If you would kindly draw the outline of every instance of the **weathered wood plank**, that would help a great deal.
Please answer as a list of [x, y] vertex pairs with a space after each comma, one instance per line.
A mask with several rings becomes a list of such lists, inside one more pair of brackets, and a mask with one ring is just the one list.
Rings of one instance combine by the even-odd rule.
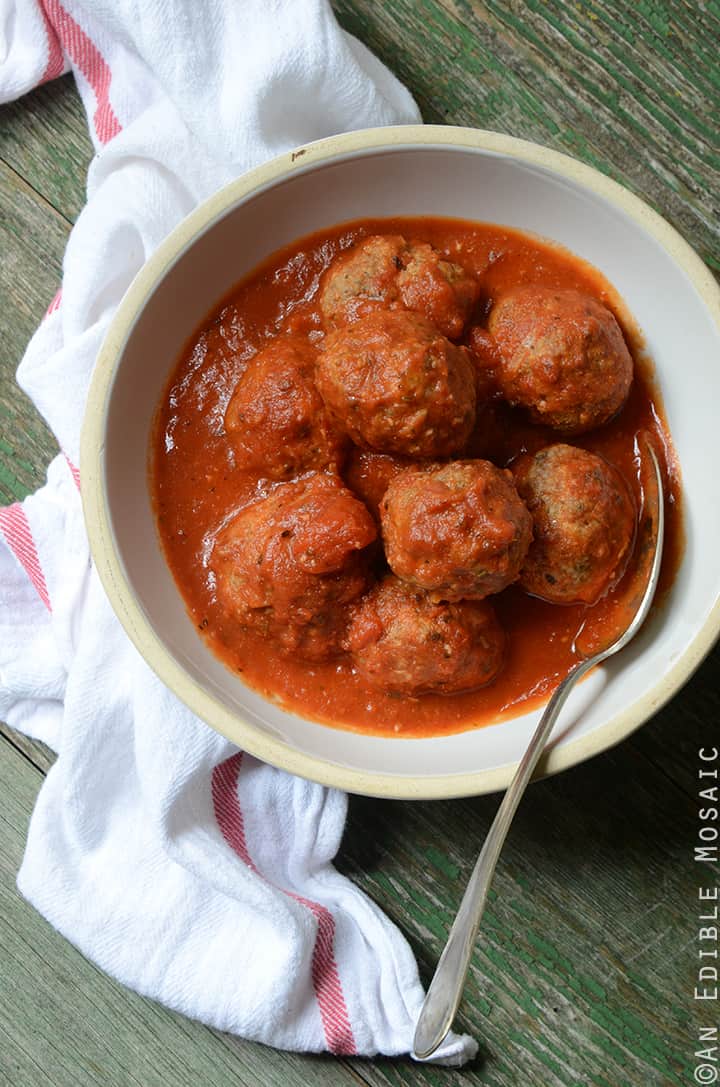
[[15, 103], [0, 107], [0, 189], [4, 195], [0, 207], [0, 291], [5, 302], [0, 310], [0, 503], [7, 503], [36, 489], [43, 482], [45, 467], [57, 450], [56, 442], [14, 380], [14, 373], [28, 342], [60, 284], [64, 250], [70, 226], [84, 203], [86, 168], [92, 154], [83, 108], [70, 75], [36, 90]]
[[4, 302], [0, 310], [0, 503], [7, 503], [36, 489], [44, 480], [44, 469], [58, 447], [29, 400], [22, 394], [15, 383], [14, 374], [30, 337], [43, 316], [60, 283], [63, 253], [70, 227], [68, 223], [16, 173], [0, 161], [0, 250], [3, 259], [0, 263], [0, 290]]
[[648, 725], [637, 732], [627, 743], [651, 761], [690, 795], [693, 800], [697, 800], [699, 760], [698, 750], [702, 747], [720, 746], [718, 739], [718, 722], [720, 718], [720, 643], [710, 653], [695, 675], [681, 691]]
[[240, 1041], [175, 1014], [122, 988], [92, 965], [23, 901], [13, 886], [15, 874], [19, 866], [30, 813], [42, 776], [4, 741], [0, 739], [0, 828], [0, 1007], [3, 1036], [0, 1046], [0, 1082], [17, 1087], [110, 1087], [185, 1087], [189, 1084], [223, 1083], [245, 1087], [285, 1087], [289, 1083], [313, 1082], [323, 1087], [338, 1084], [358, 1085], [359, 1077], [341, 1063], [322, 1057], [305, 1057], [284, 1053]]
[[[517, 1069], [523, 1069], [524, 1082], [553, 1087], [570, 1083], [667, 1085], [686, 1083], [692, 1022], [691, 953], [684, 946], [693, 939], [692, 919], [696, 890], [690, 863], [681, 879], [675, 876], [686, 856], [687, 808], [679, 818], [682, 799], [672, 796], [672, 817], [660, 802], [653, 776], [625, 749], [553, 781], [533, 787], [500, 865], [493, 898], [474, 957], [460, 1022], [481, 1038], [486, 1068], [476, 1081], [503, 1087], [517, 1084]], [[473, 859], [468, 827], [479, 846], [496, 804], [479, 800], [421, 807], [384, 804], [350, 821], [346, 868], [407, 931], [424, 970], [431, 973]], [[433, 1075], [382, 1065], [369, 1078], [372, 1084], [433, 1083]], [[379, 859], [370, 857], [367, 845], [369, 826], [374, 826], [382, 851]], [[467, 1075], [457, 1075], [457, 1083], [468, 1082]]]
[[54, 762], [56, 756], [47, 746], [39, 742], [32, 740], [1, 722], [0, 723], [0, 745], [3, 738], [9, 744], [21, 755], [25, 757], [33, 766], [43, 774], [46, 774]]
[[561, 149], [608, 173], [644, 197], [674, 223], [716, 271], [720, 270], [719, 164], [716, 118], [720, 109], [720, 69], [717, 52], [703, 25], [711, 13], [695, 14], [699, 6], [654, 2], [629, 7], [612, 1], [581, 4], [486, 0], [333, 0], [342, 25], [362, 38], [413, 89], [426, 121], [454, 123], [495, 129]]
[[[569, 1084], [597, 1085], [640, 1084], [661, 1087], [688, 1082], [692, 1036], [698, 1024], [692, 997], [698, 875], [691, 859], [695, 809], [688, 797], [627, 744], [557, 778], [534, 785], [523, 802], [499, 866], [490, 905], [474, 957], [460, 1023], [481, 1039], [485, 1062], [482, 1070], [446, 1075], [446, 1084], [481, 1082], [499, 1087], [516, 1086], [519, 1067], [525, 1082], [551, 1087]], [[432, 972], [475, 856], [496, 808], [496, 797], [427, 805], [353, 800], [341, 866], [377, 900], [408, 934], [426, 977]], [[383, 1063], [363, 1072], [373, 1085], [434, 1083], [434, 1073]]]
[[28, 94], [18, 101], [0, 107], [0, 159], [17, 173], [65, 218], [71, 223], [75, 220], [85, 202], [85, 183], [87, 167], [93, 153], [83, 108], [72, 77], [67, 75]]
[[[57, 451], [57, 443], [31, 403], [18, 388], [14, 375], [27, 343], [57, 288], [62, 268], [62, 257], [70, 225], [28, 183], [0, 161], [0, 250], [4, 257], [0, 264], [0, 295], [4, 299], [0, 311], [0, 505], [20, 499], [44, 483], [46, 466]], [[41, 770], [46, 771], [54, 759], [50, 750], [0, 725], [0, 731]]]

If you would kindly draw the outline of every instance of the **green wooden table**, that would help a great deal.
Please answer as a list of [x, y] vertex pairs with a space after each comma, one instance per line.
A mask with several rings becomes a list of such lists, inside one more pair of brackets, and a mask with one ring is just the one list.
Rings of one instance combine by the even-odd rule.
[[[669, 1087], [713, 1080], [695, 1078], [699, 1030], [718, 1025], [718, 1004], [693, 1000], [698, 963], [698, 887], [718, 883], [718, 872], [692, 860], [697, 834], [698, 748], [718, 736], [720, 655], [716, 649], [683, 692], [647, 726], [622, 746], [529, 791], [509, 838], [473, 962], [459, 1026], [481, 1040], [480, 1060], [461, 1072], [424, 1068], [407, 1061], [340, 1060], [278, 1053], [205, 1028], [124, 990], [83, 959], [18, 896], [14, 883], [33, 801], [53, 758], [47, 750], [5, 730], [0, 742], [0, 1083], [11, 1085], [178, 1087], [189, 1084], [265, 1085], [296, 1084], [473, 1084], [554, 1087]], [[716, 0], [637, 0], [633, 3], [495, 0], [337, 0], [340, 22], [370, 46], [414, 91], [426, 121], [488, 127], [556, 147], [596, 166], [644, 197], [677, 227], [715, 271], [720, 271], [720, 207], [718, 120], [720, 113], [720, 3]], [[83, 203], [85, 172], [91, 153], [79, 100], [68, 77], [0, 109], [0, 503], [18, 499], [41, 484], [55, 445], [37, 415], [12, 382], [26, 342], [59, 285], [64, 241]], [[498, 799], [484, 798], [428, 804], [353, 800], [339, 866], [374, 897], [409, 937], [427, 981]]]

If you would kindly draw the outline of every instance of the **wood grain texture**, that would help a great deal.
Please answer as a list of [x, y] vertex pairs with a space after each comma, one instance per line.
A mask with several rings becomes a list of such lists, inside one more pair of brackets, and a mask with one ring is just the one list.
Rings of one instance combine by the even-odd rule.
[[677, 227], [716, 272], [720, 271], [720, 155], [717, 120], [720, 109], [720, 71], [717, 16], [709, 6], [646, 0], [633, 6], [616, 2], [571, 3], [560, 0], [487, 0], [333, 0], [342, 25], [362, 38], [404, 80], [415, 94], [426, 121], [484, 127], [542, 143], [575, 156], [615, 178], [650, 202]]
[[[521, 807], [499, 865], [461, 1010], [461, 1026], [474, 1032], [481, 1042], [483, 1063], [471, 1073], [445, 1074], [448, 1083], [474, 1082], [506, 1087], [522, 1082], [552, 1087], [578, 1083], [604, 1086], [684, 1084], [689, 1081], [688, 1040], [697, 1024], [691, 997], [696, 880], [689, 851], [695, 807], [681, 789], [661, 779], [657, 770], [627, 744], [589, 763], [531, 788]], [[354, 800], [342, 861], [344, 870], [362, 885], [408, 933], [426, 978], [430, 975], [479, 846], [495, 812], [496, 797], [423, 805]], [[434, 1083], [436, 1072], [382, 1064], [364, 1073], [372, 1084]]]
[[56, 444], [31, 404], [15, 385], [14, 373], [29, 340], [60, 284], [63, 254], [69, 229], [67, 221], [24, 180], [13, 170], [0, 160], [0, 251], [2, 255], [0, 281], [3, 303], [0, 309], [0, 503], [7, 503], [36, 489], [44, 480], [44, 468], [56, 449]]
[[[0, 1081], [18, 1085], [145, 1085], [220, 1082], [273, 1086], [288, 1083], [517, 1087], [667, 1087], [692, 1082], [693, 1039], [703, 1020], [691, 996], [697, 962], [697, 869], [691, 857], [696, 832], [697, 753], [718, 720], [720, 651], [716, 648], [688, 687], [646, 727], [617, 749], [560, 776], [533, 786], [520, 811], [498, 871], [458, 1025], [479, 1037], [482, 1055], [473, 1067], [456, 1073], [401, 1061], [337, 1061], [280, 1054], [205, 1029], [124, 990], [90, 965], [20, 899], [13, 885], [35, 793], [53, 757], [44, 747], [10, 734], [0, 737], [0, 947]], [[341, 22], [386, 61], [416, 95], [426, 120], [498, 129], [566, 151], [630, 186], [669, 219], [717, 272], [720, 268], [720, 150], [718, 146], [720, 8], [716, 2], [527, 0], [333, 0]], [[0, 502], [20, 497], [40, 482], [55, 444], [11, 382], [18, 359], [58, 284], [65, 237], [84, 200], [85, 168], [92, 154], [81, 105], [68, 78], [0, 109], [0, 322]], [[353, 800], [339, 863], [406, 932], [428, 981], [497, 799], [489, 798], [429, 804]]]
[[322, 1087], [338, 1084], [357, 1087], [359, 1076], [330, 1058], [289, 1054], [240, 1041], [168, 1011], [111, 981], [69, 944], [20, 897], [14, 885], [33, 803], [43, 776], [5, 742], [0, 740], [0, 909], [0, 1083], [13, 1087], [180, 1087], [220, 1083], [234, 1087], [285, 1087], [290, 1083], [312, 1083]]
[[28, 94], [19, 101], [0, 106], [0, 159], [17, 173], [61, 215], [70, 223], [75, 221], [84, 203], [87, 167], [94, 152], [88, 134], [84, 111], [71, 76], [67, 75]]
[[19, 755], [23, 756], [31, 763], [34, 768], [44, 775], [48, 772], [56, 757], [53, 751], [45, 745], [37, 741], [32, 740], [0, 721], [0, 742], [4, 741], [13, 748]]
[[14, 375], [29, 340], [61, 284], [63, 254], [72, 223], [84, 204], [86, 171], [92, 154], [83, 108], [70, 75], [26, 95], [21, 101], [0, 106], [0, 251], [3, 257], [0, 275], [3, 303], [0, 309], [0, 505], [35, 490], [44, 480], [44, 469], [57, 450], [56, 442], [31, 404], [16, 386]]
[[653, 720], [650, 726], [637, 731], [628, 742], [653, 763], [664, 776], [675, 783], [697, 802], [699, 761], [698, 752], [700, 747], [718, 744], [720, 712], [719, 700], [720, 642], [711, 651], [692, 679]]

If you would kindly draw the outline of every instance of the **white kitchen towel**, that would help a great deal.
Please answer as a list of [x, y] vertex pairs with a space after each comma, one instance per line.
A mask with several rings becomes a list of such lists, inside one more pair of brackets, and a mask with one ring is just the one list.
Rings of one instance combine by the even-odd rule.
[[[127, 640], [107, 601], [90, 559], [80, 506], [77, 469], [80, 427], [90, 374], [108, 323], [132, 277], [169, 230], [197, 203], [229, 180], [277, 152], [346, 129], [419, 120], [412, 97], [360, 43], [341, 31], [324, 0], [0, 0], [0, 101], [6, 101], [71, 68], [85, 106], [96, 153], [88, 173], [87, 202], [70, 236], [64, 261], [62, 292], [54, 299], [18, 370], [18, 380], [51, 426], [63, 451], [50, 465], [47, 484], [35, 496], [0, 512], [0, 714], [14, 727], [49, 744], [59, 755], [39, 794], [17, 883], [30, 902], [87, 956], [131, 988], [213, 1026], [281, 1048], [349, 1054], [408, 1054], [423, 994], [414, 959], [404, 938], [375, 905], [332, 866], [344, 827], [347, 797], [288, 775], [241, 753], [196, 718], [163, 687]], [[461, 1065], [477, 1051], [471, 1038], [451, 1036], [437, 1057], [444, 1063]]]

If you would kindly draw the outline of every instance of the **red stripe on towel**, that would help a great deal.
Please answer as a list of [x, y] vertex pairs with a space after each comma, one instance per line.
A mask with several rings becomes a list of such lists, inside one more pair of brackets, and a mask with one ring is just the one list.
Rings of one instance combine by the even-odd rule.
[[36, 547], [25, 511], [18, 502], [8, 507], [0, 507], [0, 529], [13, 553], [28, 575], [39, 596], [49, 611], [53, 611], [44, 575], [40, 563]]
[[63, 51], [59, 40], [41, 0], [40, 7], [40, 12], [44, 23], [48, 46], [48, 58], [46, 66], [40, 80], [41, 85], [58, 77], [63, 73], [65, 65]]
[[79, 492], [81, 489], [81, 484], [80, 473], [78, 469], [72, 462], [66, 454], [64, 454], [67, 463], [76, 486]]
[[109, 101], [109, 90], [112, 78], [110, 68], [96, 46], [81, 27], [63, 7], [59, 0], [41, 0], [46, 18], [58, 37], [66, 53], [87, 80], [95, 95], [96, 107], [93, 120], [97, 136], [101, 143], [106, 143], [119, 133], [122, 129]]
[[[335, 921], [329, 910], [321, 904], [280, 888], [287, 895], [310, 910], [317, 920], [317, 933], [312, 959], [312, 977], [328, 1049], [335, 1054], [354, 1055], [357, 1051], [334, 955]], [[225, 840], [241, 860], [261, 878], [265, 878], [257, 868], [249, 853], [245, 837], [243, 816], [236, 787], [244, 753], [240, 752], [215, 767], [212, 777], [212, 794], [215, 817]]]
[[59, 289], [54, 296], [46, 310], [45, 317], [50, 316], [54, 312], [59, 309], [62, 298], [62, 289]]

